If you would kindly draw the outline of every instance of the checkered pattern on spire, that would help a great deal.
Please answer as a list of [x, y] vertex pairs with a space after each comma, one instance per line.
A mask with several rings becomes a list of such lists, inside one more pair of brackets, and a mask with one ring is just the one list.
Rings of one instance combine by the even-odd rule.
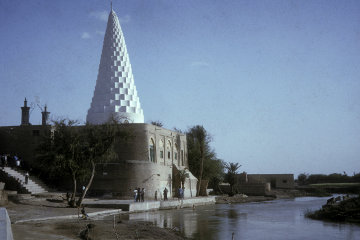
[[108, 19], [99, 68], [95, 89], [90, 109], [88, 111], [87, 118], [87, 122], [94, 124], [100, 124], [108, 121], [113, 116], [132, 123], [144, 123], [144, 118], [143, 111], [141, 107], [140, 102], [134, 81], [132, 70], [124, 38], [117, 15], [112, 9], [108, 18]]

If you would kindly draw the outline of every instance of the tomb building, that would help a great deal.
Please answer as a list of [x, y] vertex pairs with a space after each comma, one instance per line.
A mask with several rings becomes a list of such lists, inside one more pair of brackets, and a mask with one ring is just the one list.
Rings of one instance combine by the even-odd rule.
[[114, 10], [111, 9], [108, 19], [103, 45], [98, 74], [95, 88], [90, 108], [88, 111], [86, 121], [92, 124], [101, 124], [106, 122], [113, 117], [131, 123], [144, 123], [144, 116], [135, 84], [128, 53], [124, 37], [118, 18]]

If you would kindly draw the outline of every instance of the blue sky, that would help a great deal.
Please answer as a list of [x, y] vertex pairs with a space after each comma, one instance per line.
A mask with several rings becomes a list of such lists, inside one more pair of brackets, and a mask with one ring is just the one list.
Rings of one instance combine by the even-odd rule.
[[[360, 1], [299, 1], [295, 0], [257, 1], [219, 1], [199, 0], [163, 1], [143, 0], [121, 1], [113, 0], [113, 7], [120, 19], [133, 69], [136, 84], [146, 121], [161, 120], [168, 129], [175, 127], [184, 129], [197, 124], [203, 125], [213, 136], [212, 145], [221, 159], [242, 164], [241, 170], [250, 173], [329, 173], [346, 171], [350, 175], [360, 170]], [[53, 118], [64, 117], [85, 121], [95, 85], [105, 29], [110, 6], [109, 1], [99, 0], [56, 1], [34, 0], [30, 1], [10, 0], [0, 0], [0, 125], [20, 125], [20, 108], [25, 97], [32, 103], [47, 104]], [[36, 106], [31, 113], [30, 122], [35, 125], [41, 122], [40, 111]]]

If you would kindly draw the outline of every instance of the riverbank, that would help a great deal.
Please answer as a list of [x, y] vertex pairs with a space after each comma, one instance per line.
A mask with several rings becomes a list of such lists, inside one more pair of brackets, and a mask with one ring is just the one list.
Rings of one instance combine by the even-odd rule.
[[270, 197], [262, 196], [248, 196], [241, 194], [237, 194], [229, 198], [229, 196], [228, 195], [216, 196], [216, 203], [219, 204], [237, 204], [253, 202], [257, 202], [268, 201], [276, 199], [276, 198], [269, 196]]
[[86, 208], [87, 213], [94, 216], [87, 220], [73, 218], [63, 219], [67, 216], [78, 215], [79, 210], [76, 208], [67, 208], [65, 203], [58, 201], [54, 201], [57, 199], [33, 198], [14, 203], [10, 202], [6, 207], [12, 224], [12, 229], [14, 240], [29, 239], [45, 239], [49, 240], [58, 239], [80, 239], [80, 232], [86, 229], [86, 225], [90, 224], [94, 227], [89, 230], [91, 239], [118, 239], [117, 236], [121, 236], [121, 239], [162, 239], [166, 240], [173, 239], [187, 239], [180, 235], [178, 231], [170, 229], [157, 227], [148, 222], [143, 222], [127, 220], [123, 216], [127, 213], [118, 214], [114, 215], [116, 219], [105, 220], [101, 217], [96, 217], [97, 213], [103, 213], [105, 208]]
[[[85, 210], [91, 215], [90, 220], [83, 220], [76, 217], [79, 213], [79, 209], [68, 208], [62, 200], [62, 196], [39, 196], [36, 198], [24, 199], [16, 203], [10, 202], [6, 207], [10, 217], [15, 240], [20, 239], [79, 239], [80, 232], [84, 230], [89, 223], [96, 227], [89, 229], [90, 234], [96, 239], [117, 239], [117, 235], [122, 236], [120, 239], [187, 239], [180, 234], [179, 229], [160, 228], [148, 222], [135, 220], [129, 220], [131, 213], [124, 211], [120, 213], [118, 208], [115, 207], [118, 201], [127, 201], [125, 200], [111, 200], [113, 205], [103, 204], [101, 200], [92, 199], [85, 201], [89, 205]], [[221, 203], [225, 204], [269, 201], [274, 199], [291, 198], [302, 196], [302, 192], [294, 190], [275, 190], [268, 196], [254, 196], [236, 195], [232, 197], [224, 196], [219, 196], [215, 197], [217, 203]], [[179, 208], [175, 206], [179, 200], [173, 200], [159, 203], [164, 209]], [[115, 215], [115, 222], [113, 216], [104, 218], [99, 215], [103, 212], [107, 212]], [[201, 200], [200, 198], [194, 198], [192, 199], [184, 199], [192, 203]], [[153, 201], [142, 203], [134, 203], [139, 207], [146, 203], [151, 205]], [[137, 212], [134, 207], [132, 212]]]
[[306, 216], [312, 219], [319, 220], [323, 220], [339, 222], [347, 222], [360, 224], [360, 196], [348, 199], [342, 201], [338, 203], [330, 203], [323, 205], [321, 209], [316, 211], [307, 213]]
[[329, 196], [333, 194], [356, 194], [360, 193], [360, 183], [321, 183], [319, 184], [313, 184], [298, 186], [297, 188], [298, 190], [306, 192], [308, 194], [318, 196]]
[[266, 196], [249, 196], [242, 194], [237, 194], [231, 197], [227, 195], [216, 196], [215, 200], [217, 204], [233, 204], [237, 203], [239, 204], [243, 203], [256, 202], [269, 201], [277, 199], [289, 199], [299, 197], [309, 196], [313, 196], [313, 194], [308, 193], [304, 191], [301, 191], [293, 189], [278, 189], [270, 191]]

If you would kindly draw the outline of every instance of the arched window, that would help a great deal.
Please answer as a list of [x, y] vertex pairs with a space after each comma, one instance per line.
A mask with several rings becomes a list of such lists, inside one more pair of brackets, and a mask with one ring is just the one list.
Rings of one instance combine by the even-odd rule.
[[160, 158], [163, 159], [164, 159], [164, 142], [162, 139], [159, 141], [160, 153]]
[[177, 143], [175, 143], [174, 152], [174, 160], [177, 161], [178, 166], [180, 166], [180, 158], [178, 156], [178, 147]]
[[184, 166], [184, 152], [185, 151], [181, 150], [181, 165]]
[[167, 142], [167, 153], [168, 159], [171, 159], [171, 143], [169, 139]]
[[155, 162], [155, 144], [153, 139], [151, 138], [150, 137], [149, 146], [149, 158], [151, 162]]

